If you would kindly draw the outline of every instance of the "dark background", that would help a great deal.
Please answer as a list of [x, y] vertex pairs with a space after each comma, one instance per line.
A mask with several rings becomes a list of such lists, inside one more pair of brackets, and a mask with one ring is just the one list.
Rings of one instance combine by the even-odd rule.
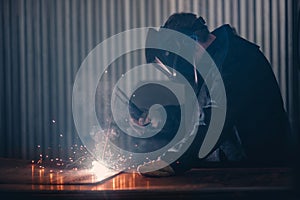
[[[91, 0], [87, 1], [81, 0], [46, 1], [32, 0], [25, 1], [17, 0], [0, 0], [0, 134], [0, 157], [35, 159], [41, 154], [51, 157], [71, 156], [81, 144], [76, 132], [72, 116], [72, 89], [76, 74], [83, 60], [94, 47], [107, 38], [120, 32], [133, 28], [152, 26], [160, 26], [172, 13], [184, 11], [196, 13], [203, 16], [211, 30], [225, 23], [231, 24], [241, 36], [258, 44], [271, 63], [282, 93], [286, 109], [292, 126], [294, 141], [298, 139], [300, 116], [300, 96], [299, 31], [300, 21], [299, 17], [300, 5], [299, 1], [293, 0], [249, 0], [245, 1], [235, 0], [163, 0], [159, 1], [143, 0]], [[144, 58], [133, 58], [125, 61], [131, 65], [141, 62]]]

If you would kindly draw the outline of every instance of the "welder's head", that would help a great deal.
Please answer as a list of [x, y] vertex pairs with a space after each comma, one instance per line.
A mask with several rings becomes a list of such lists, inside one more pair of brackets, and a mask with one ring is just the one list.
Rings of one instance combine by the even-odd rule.
[[196, 40], [203, 43], [207, 41], [209, 34], [208, 27], [204, 24], [206, 23], [204, 19], [201, 16], [197, 18], [196, 14], [190, 13], [176, 13], [172, 15], [171, 15], [162, 27], [162, 28], [166, 28], [181, 32], [182, 33], [187, 35], [195, 40]]
[[[209, 32], [204, 20], [202, 17], [198, 17], [194, 14], [190, 13], [176, 13], [171, 15], [165, 23], [159, 30], [151, 29], [148, 33], [146, 44], [148, 47], [147, 43], [150, 44], [155, 42], [161, 44], [162, 46], [166, 45], [172, 49], [180, 50], [184, 44], [184, 41], [179, 41], [176, 37], [168, 36], [168, 34], [165, 34], [167, 28], [168, 29], [174, 30], [186, 35], [196, 41], [201, 43], [206, 42], [209, 36]], [[192, 86], [195, 85], [196, 80], [195, 71], [195, 66], [194, 66], [186, 60], [174, 53], [170, 52], [160, 49], [146, 48], [146, 57], [147, 63], [160, 63], [164, 65], [174, 69], [181, 73], [190, 83]], [[200, 75], [196, 73], [197, 77]]]

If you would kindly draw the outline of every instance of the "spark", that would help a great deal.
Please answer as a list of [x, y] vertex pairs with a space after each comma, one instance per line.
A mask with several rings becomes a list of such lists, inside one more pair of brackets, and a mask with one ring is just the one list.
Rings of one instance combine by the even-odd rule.
[[92, 164], [91, 172], [95, 174], [94, 175], [98, 178], [96, 179], [102, 179], [106, 177], [109, 172], [110, 174], [112, 170], [111, 170], [106, 167], [101, 163], [97, 161], [93, 161]]
[[195, 83], [197, 84], [198, 83], [197, 70], [195, 66], [194, 69], [194, 73]]
[[155, 57], [155, 62], [166, 72], [170, 75], [172, 75], [172, 73], [162, 62], [159, 58]]

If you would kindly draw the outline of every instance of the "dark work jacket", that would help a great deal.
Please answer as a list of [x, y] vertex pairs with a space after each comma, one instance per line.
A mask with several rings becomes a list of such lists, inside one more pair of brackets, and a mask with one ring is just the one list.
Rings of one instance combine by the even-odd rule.
[[[288, 151], [289, 125], [286, 113], [284, 108], [280, 90], [270, 64], [260, 50], [258, 46], [236, 35], [232, 28], [228, 25], [224, 25], [212, 32], [216, 36], [216, 40], [211, 44], [207, 50], [219, 69], [224, 83], [227, 99], [227, 108], [225, 124], [221, 136], [208, 158], [221, 149], [222, 155], [217, 155], [227, 161], [241, 161], [256, 164], [270, 164], [281, 163], [286, 161], [289, 155]], [[199, 126], [198, 132], [192, 144], [186, 152], [175, 162], [171, 166], [177, 171], [184, 171], [194, 166], [199, 160], [198, 153], [208, 126]], [[206, 112], [206, 119], [209, 124], [209, 108]], [[167, 154], [172, 152], [165, 152]]]

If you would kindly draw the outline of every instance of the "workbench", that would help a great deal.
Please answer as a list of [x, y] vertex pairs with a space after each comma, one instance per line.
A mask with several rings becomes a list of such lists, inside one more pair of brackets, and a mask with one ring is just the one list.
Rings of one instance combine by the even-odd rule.
[[285, 167], [267, 167], [263, 168], [251, 167], [212, 167], [195, 168], [181, 175], [171, 177], [157, 178], [144, 177], [136, 173], [129, 173], [121, 172], [111, 173], [98, 177], [90, 171], [86, 169], [61, 170], [48, 168], [39, 168], [36, 164], [32, 164], [28, 161], [8, 159], [0, 159], [1, 163], [0, 168], [0, 184], [1, 200], [5, 195], [5, 199], [9, 198], [13, 199], [18, 198], [22, 199], [26, 198], [35, 199], [47, 198], [64, 199], [216, 199], [220, 200], [227, 199], [282, 199], [286, 200], [291, 199], [297, 199], [294, 193], [292, 185], [292, 169]]

